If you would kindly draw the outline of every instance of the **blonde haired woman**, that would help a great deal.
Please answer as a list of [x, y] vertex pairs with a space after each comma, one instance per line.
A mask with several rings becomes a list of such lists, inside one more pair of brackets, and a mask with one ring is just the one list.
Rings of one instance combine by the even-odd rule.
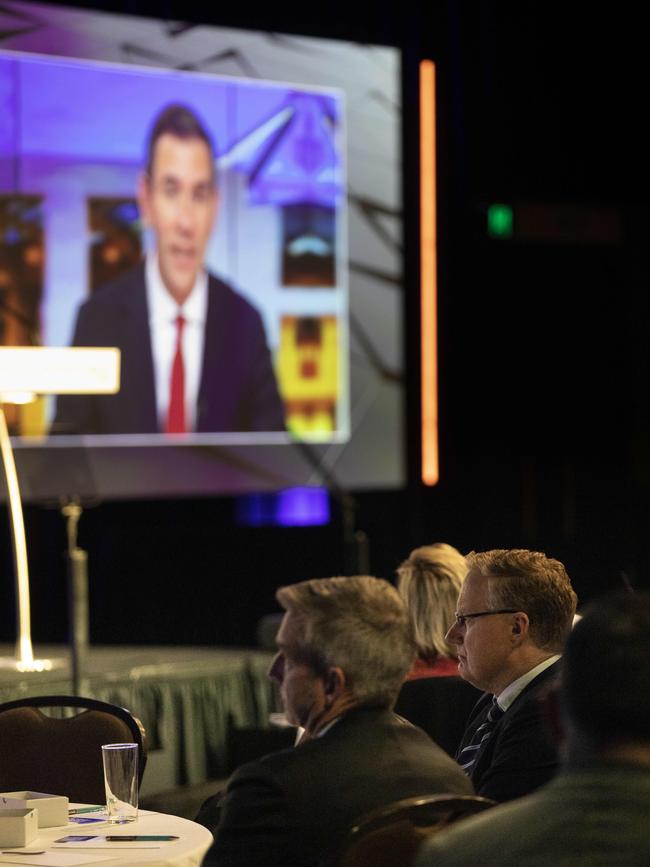
[[453, 547], [444, 542], [416, 548], [397, 570], [398, 590], [410, 613], [418, 652], [418, 656], [400, 692], [395, 708], [396, 712], [424, 730], [433, 739], [453, 757], [464, 731], [466, 719], [481, 693], [457, 675], [456, 648], [444, 641], [444, 637], [449, 627], [454, 621], [457, 601], [461, 586], [467, 572], [465, 558]]
[[416, 548], [397, 570], [398, 580], [398, 590], [410, 613], [419, 657], [408, 677], [409, 680], [427, 677], [457, 675], [456, 647], [444, 641], [444, 636], [454, 620], [457, 600], [467, 569], [463, 555], [450, 545], [443, 542]]

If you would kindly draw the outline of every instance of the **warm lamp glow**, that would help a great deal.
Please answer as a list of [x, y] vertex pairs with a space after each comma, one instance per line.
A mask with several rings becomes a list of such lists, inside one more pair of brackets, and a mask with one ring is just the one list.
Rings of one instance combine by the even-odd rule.
[[36, 400], [37, 396], [33, 391], [7, 391], [5, 392], [0, 392], [0, 403], [9, 403], [19, 405], [26, 405]]
[[13, 395], [17, 393], [34, 392], [40, 394], [54, 394], [117, 393], [119, 385], [120, 351], [115, 348], [0, 347], [0, 392], [5, 402], [15, 403], [20, 402]]

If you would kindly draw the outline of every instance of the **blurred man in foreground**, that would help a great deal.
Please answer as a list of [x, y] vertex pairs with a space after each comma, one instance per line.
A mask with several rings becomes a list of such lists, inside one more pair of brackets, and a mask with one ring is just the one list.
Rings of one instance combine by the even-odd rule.
[[516, 803], [500, 806], [466, 822], [426, 844], [416, 862], [417, 867], [459, 867], [472, 864], [499, 867], [551, 864], [560, 867], [580, 864], [628, 867], [650, 864], [650, 653], [650, 595], [627, 595], [607, 598], [589, 608], [568, 639], [563, 661], [558, 714], [557, 695], [549, 695], [566, 735], [566, 757], [563, 771], [550, 784]]
[[538, 699], [539, 693], [559, 671], [558, 662], [564, 641], [571, 627], [577, 600], [563, 564], [540, 553], [523, 550], [496, 550], [467, 555], [468, 574], [461, 588], [455, 621], [445, 638], [457, 646], [460, 676], [485, 692], [470, 716], [456, 759], [471, 778], [478, 794], [499, 801], [506, 801], [529, 793], [551, 779], [558, 766], [557, 744], [548, 735], [543, 712]]
[[326, 852], [338, 846], [355, 819], [369, 811], [408, 796], [440, 793], [471, 794], [471, 783], [453, 761], [421, 731], [395, 716], [391, 709], [403, 680], [414, 659], [415, 649], [407, 612], [396, 590], [386, 582], [366, 576], [312, 580], [278, 590], [277, 599], [286, 612], [277, 636], [278, 652], [269, 674], [278, 681], [288, 721], [305, 729], [305, 736], [297, 747], [270, 755], [241, 767], [232, 777], [220, 809], [209, 802], [198, 818], [215, 832], [215, 842], [204, 863], [246, 867], [268, 865], [315, 865]]

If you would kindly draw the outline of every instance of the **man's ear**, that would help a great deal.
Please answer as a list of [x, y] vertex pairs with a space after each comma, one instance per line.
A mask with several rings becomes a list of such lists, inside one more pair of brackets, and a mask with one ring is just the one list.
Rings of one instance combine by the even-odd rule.
[[346, 682], [345, 674], [341, 668], [337, 666], [333, 666], [327, 669], [324, 679], [324, 690], [326, 698], [332, 701], [340, 697], [345, 690]]
[[141, 219], [146, 224], [150, 224], [150, 180], [149, 175], [145, 172], [141, 172], [138, 178], [137, 189], [137, 201]]
[[513, 617], [512, 625], [511, 629], [514, 643], [520, 643], [529, 635], [529, 620], [528, 615], [524, 612], [517, 612]]

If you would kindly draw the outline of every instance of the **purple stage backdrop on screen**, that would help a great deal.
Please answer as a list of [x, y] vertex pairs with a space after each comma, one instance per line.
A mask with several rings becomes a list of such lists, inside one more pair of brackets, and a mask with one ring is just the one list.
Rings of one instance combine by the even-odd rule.
[[[330, 209], [336, 222], [336, 208], [345, 207], [345, 183], [338, 125], [340, 94], [310, 93], [269, 83], [225, 80], [214, 76], [184, 74], [75, 61], [0, 54], [0, 85], [6, 117], [12, 118], [12, 135], [4, 135], [0, 144], [2, 194], [40, 193], [43, 197], [47, 270], [41, 324], [44, 343], [64, 346], [71, 337], [76, 309], [90, 292], [87, 249], [90, 237], [85, 221], [88, 196], [134, 196], [138, 177], [143, 168], [147, 136], [153, 119], [167, 104], [187, 103], [205, 124], [215, 143], [217, 168], [220, 179], [220, 215], [207, 251], [206, 267], [232, 284], [261, 311], [272, 352], [278, 352], [281, 326], [278, 295], [283, 287], [279, 268], [282, 210], [286, 204], [317, 205]], [[341, 260], [340, 283], [323, 291], [319, 304], [311, 291], [311, 306], [318, 305], [318, 313], [340, 315], [346, 294], [345, 269]], [[256, 222], [256, 256], [251, 257], [248, 244], [243, 248], [247, 220]], [[341, 393], [338, 419], [346, 417]], [[285, 300], [282, 312], [293, 312]]]
[[[214, 140], [219, 194], [218, 218], [206, 244], [205, 267], [240, 293], [261, 316], [287, 423], [287, 432], [188, 433], [181, 445], [160, 434], [45, 436], [56, 411], [53, 397], [37, 411], [17, 409], [11, 423], [26, 500], [75, 493], [118, 497], [145, 494], [231, 493], [322, 484], [329, 475], [345, 488], [392, 487], [404, 483], [403, 397], [400, 55], [394, 48], [296, 36], [274, 39], [267, 33], [219, 28], [205, 24], [184, 25], [181, 38], [165, 23], [155, 19], [7, 0], [0, 13], [4, 35], [0, 57], [0, 248], [1, 316], [5, 342], [69, 345], [80, 304], [154, 248], [154, 237], [141, 218], [136, 197], [151, 121], [166, 104], [184, 103], [194, 110]], [[294, 443], [312, 443], [309, 461]]]

